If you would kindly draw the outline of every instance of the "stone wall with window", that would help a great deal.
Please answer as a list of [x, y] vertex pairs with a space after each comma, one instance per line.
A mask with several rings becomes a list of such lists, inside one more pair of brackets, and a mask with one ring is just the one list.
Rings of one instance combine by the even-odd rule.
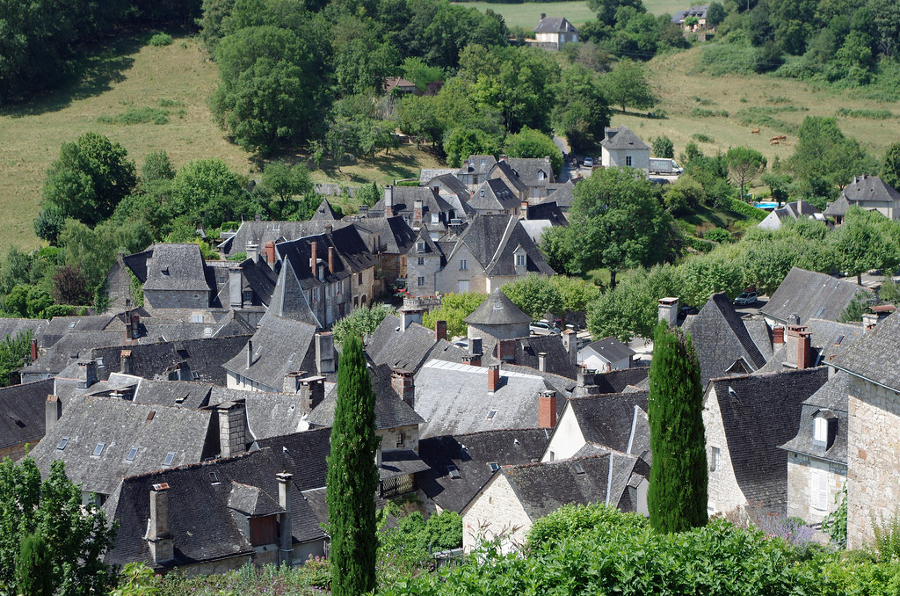
[[788, 453], [788, 494], [787, 517], [798, 517], [811, 524], [819, 523], [837, 508], [836, 498], [840, 493], [846, 480], [847, 469], [845, 465], [816, 458], [804, 454]]

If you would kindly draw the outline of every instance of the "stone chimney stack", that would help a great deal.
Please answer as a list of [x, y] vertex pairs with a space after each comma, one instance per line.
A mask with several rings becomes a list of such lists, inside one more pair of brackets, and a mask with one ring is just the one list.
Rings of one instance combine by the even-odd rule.
[[438, 320], [435, 324], [435, 341], [446, 340], [447, 338], [447, 320]]
[[414, 322], [421, 325], [423, 320], [423, 310], [412, 308], [405, 308], [400, 310], [401, 318], [401, 330], [404, 331]]
[[166, 482], [159, 484], [154, 484], [150, 493], [150, 520], [148, 538], [152, 562], [158, 564], [174, 560], [174, 551], [173, 538], [169, 528], [168, 497], [169, 486]]
[[422, 200], [414, 200], [413, 222], [413, 226], [416, 227], [421, 226], [423, 219], [423, 213], [424, 209]]
[[488, 368], [488, 392], [493, 393], [499, 388], [500, 384], [500, 369], [499, 365], [490, 365]]
[[804, 369], [813, 366], [813, 354], [811, 344], [811, 334], [805, 326], [792, 325], [787, 328], [785, 336], [785, 353], [787, 360], [785, 364], [798, 369]]
[[385, 217], [390, 217], [394, 216], [394, 210], [393, 212], [394, 202], [394, 187], [391, 185], [386, 185], [384, 193]]
[[415, 405], [415, 386], [413, 373], [404, 369], [396, 368], [392, 370], [391, 383], [393, 388], [400, 398], [412, 408], [414, 409]]
[[679, 307], [679, 299], [675, 297], [667, 297], [658, 300], [658, 321], [666, 321], [670, 328], [677, 324], [677, 318]]
[[217, 407], [220, 439], [220, 453], [222, 457], [228, 457], [242, 453], [246, 450], [247, 438], [246, 408], [243, 400], [220, 403]]
[[122, 374], [132, 374], [132, 351], [124, 349], [120, 351], [120, 368]]
[[247, 345], [247, 353], [246, 368], [249, 369], [251, 368], [254, 362], [253, 357], [253, 344], [252, 340], [248, 340]]
[[318, 375], [325, 376], [336, 371], [336, 361], [333, 336], [331, 332], [322, 332], [316, 334], [315, 338], [317, 371]]
[[[38, 347], [37, 340], [33, 338], [30, 342], [30, 357], [32, 363], [38, 359]], [[444, 322], [444, 323], [446, 327], [446, 322]]]
[[541, 372], [547, 372], [547, 352], [538, 352], [538, 370]]
[[551, 429], [556, 426], [557, 418], [557, 399], [556, 392], [551, 390], [545, 390], [540, 393], [539, 398], [539, 417], [538, 424], [539, 428], [546, 428]]
[[51, 430], [54, 428], [62, 413], [62, 405], [57, 395], [48, 395], [45, 404], [45, 436], [49, 435]]
[[868, 332], [874, 329], [878, 322], [878, 315], [873, 313], [864, 313], [862, 316], [862, 321], [864, 332]]
[[290, 372], [285, 375], [283, 379], [283, 385], [282, 392], [288, 394], [295, 394], [299, 393], [301, 385], [300, 380], [306, 375], [306, 371], [298, 371], [296, 372]]
[[92, 359], [90, 360], [83, 360], [78, 362], [78, 377], [77, 388], [81, 389], [85, 389], [90, 387], [97, 382], [96, 361]]
[[799, 333], [797, 364], [797, 369], [805, 369], [813, 366], [813, 353], [811, 343], [811, 333], [806, 331]]
[[292, 474], [283, 472], [276, 475], [278, 483], [278, 491], [279, 505], [285, 511], [279, 515], [279, 534], [278, 538], [279, 546], [279, 565], [292, 566], [293, 560], [292, 512], [291, 501]]
[[577, 333], [571, 329], [567, 329], [562, 332], [562, 343], [567, 352], [571, 364], [577, 365], [577, 357], [578, 348]]
[[528, 220], [528, 200], [522, 200], [520, 204], [520, 219]]
[[276, 260], [276, 256], [275, 245], [274, 241], [267, 241], [265, 244], [266, 261], [270, 266], [275, 264]]
[[299, 393], [301, 397], [301, 404], [306, 412], [310, 412], [324, 400], [324, 385], [325, 377], [321, 376], [309, 376], [300, 379]]
[[251, 260], [255, 263], [258, 259], [259, 253], [259, 247], [257, 243], [248, 243], [246, 252], [247, 258]]
[[232, 309], [238, 309], [243, 307], [242, 274], [240, 267], [229, 267], [229, 304]]

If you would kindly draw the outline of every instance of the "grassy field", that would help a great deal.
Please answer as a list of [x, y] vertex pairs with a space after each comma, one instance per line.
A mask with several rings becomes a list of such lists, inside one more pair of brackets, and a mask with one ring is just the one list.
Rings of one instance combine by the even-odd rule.
[[[596, 20], [596, 13], [589, 9], [585, 1], [568, 1], [566, 2], [530, 2], [511, 4], [502, 4], [482, 2], [467, 2], [458, 4], [474, 7], [484, 11], [489, 8], [503, 16], [507, 26], [520, 26], [530, 29], [536, 26], [542, 13], [552, 16], [562, 16], [577, 26], [588, 21]], [[648, 11], [653, 14], [673, 13], [677, 11], [689, 8], [692, 4], [677, 0], [648, 0], [643, 3]]]

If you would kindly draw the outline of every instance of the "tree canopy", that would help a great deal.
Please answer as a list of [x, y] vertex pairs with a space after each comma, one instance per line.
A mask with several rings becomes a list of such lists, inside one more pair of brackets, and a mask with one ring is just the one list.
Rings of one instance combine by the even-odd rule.
[[558, 174], [562, 170], [563, 162], [562, 154], [551, 138], [547, 135], [524, 126], [520, 132], [507, 137], [505, 146], [508, 157], [521, 158], [540, 158], [549, 157], [554, 173]]
[[765, 170], [767, 162], [766, 158], [759, 152], [748, 147], [736, 147], [728, 150], [725, 156], [725, 160], [728, 168], [729, 175], [734, 183], [738, 184], [740, 188], [740, 193], [741, 200], [744, 200], [744, 189]]
[[639, 109], [647, 109], [653, 107], [657, 101], [641, 64], [631, 60], [623, 59], [608, 73], [601, 78], [601, 88], [611, 104], [621, 106], [623, 114], [628, 106]]

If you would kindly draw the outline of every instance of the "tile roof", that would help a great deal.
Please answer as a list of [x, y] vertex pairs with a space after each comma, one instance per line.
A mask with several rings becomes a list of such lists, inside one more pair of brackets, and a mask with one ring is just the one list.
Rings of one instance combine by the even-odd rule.
[[799, 315], [799, 324], [804, 324], [808, 319], [815, 318], [837, 321], [857, 293], [870, 296], [871, 292], [849, 280], [838, 279], [824, 274], [793, 267], [766, 304], [759, 310], [762, 314], [783, 323], [790, 323], [793, 315]]
[[717, 379], [711, 381], [704, 397], [705, 404], [714, 389], [721, 414], [732, 466], [737, 482], [748, 502], [759, 503], [763, 510], [785, 514], [787, 494], [787, 453], [778, 448], [796, 436], [799, 427], [802, 404], [828, 381], [828, 369], [823, 367], [809, 369]]
[[281, 320], [288, 320], [308, 325], [316, 329], [324, 327], [312, 310], [303, 287], [290, 259], [286, 259], [283, 263], [277, 284], [273, 292], [269, 308], [263, 318], [270, 315]]
[[[389, 186], [385, 188], [385, 195], [392, 193], [393, 201], [393, 214], [398, 215], [403, 214], [409, 217], [414, 216], [414, 202], [420, 199], [423, 203], [423, 216], [427, 213], [445, 213], [453, 210], [453, 206], [431, 188], [421, 187]], [[382, 216], [385, 212], [385, 198], [384, 196], [368, 210], [372, 216]]]
[[260, 439], [256, 441], [257, 446], [262, 449], [270, 448], [274, 452], [282, 452], [286, 458], [284, 464], [286, 470], [293, 475], [293, 482], [303, 491], [321, 488], [325, 488], [327, 473], [327, 456], [331, 453], [330, 440], [331, 428], [323, 428]]
[[555, 202], [563, 211], [568, 211], [572, 206], [574, 198], [573, 193], [576, 183], [571, 180], [564, 183], [556, 183], [548, 185], [549, 196], [543, 202]]
[[306, 418], [309, 412], [307, 404], [303, 403], [303, 399], [300, 394], [273, 393], [212, 387], [209, 400], [212, 405], [244, 399], [247, 415], [247, 428], [253, 439], [257, 440], [299, 432], [307, 429]]
[[[643, 445], [640, 437], [649, 436], [649, 425], [647, 420], [648, 398], [649, 392], [637, 392], [572, 398], [567, 402], [578, 423], [579, 427], [586, 442], [598, 444], [619, 452], [641, 457], [643, 452], [649, 450], [649, 444]], [[633, 441], [637, 436], [638, 442]]]
[[648, 381], [649, 368], [645, 367], [637, 367], [630, 369], [615, 371], [594, 375], [594, 382], [599, 388], [601, 394], [617, 393], [621, 393], [629, 386], [637, 386]]
[[628, 149], [649, 150], [649, 146], [627, 127], [623, 125], [618, 127], [609, 127], [605, 129], [606, 138], [600, 144], [607, 149], [617, 150]]
[[835, 200], [835, 201], [827, 203], [825, 211], [822, 213], [826, 216], [834, 217], [835, 216], [845, 216], [851, 206], [844, 193]]
[[466, 351], [445, 342], [436, 342], [435, 332], [416, 323], [410, 324], [406, 330], [401, 330], [401, 319], [389, 314], [366, 341], [366, 350], [376, 365], [386, 364], [391, 368], [400, 368], [416, 373], [428, 358], [436, 357], [460, 362]]
[[419, 184], [426, 187], [431, 186], [429, 183], [436, 178], [441, 177], [448, 174], [458, 181], [453, 174], [459, 170], [455, 168], [424, 168], [420, 170]]
[[851, 204], [856, 204], [865, 207], [869, 201], [882, 202], [892, 202], [900, 201], [900, 193], [882, 180], [879, 176], [873, 176], [864, 175], [859, 177], [855, 177], [853, 182], [844, 187], [842, 194]]
[[271, 241], [277, 244], [284, 241], [289, 241], [306, 236], [323, 234], [330, 225], [334, 230], [354, 224], [350, 222], [317, 219], [308, 221], [297, 222], [287, 221], [243, 221], [234, 236], [220, 243], [219, 248], [224, 251], [227, 256], [246, 251], [248, 244], [257, 244], [259, 250], [263, 252], [266, 242]]
[[539, 369], [540, 360], [539, 353], [545, 353], [545, 371], [572, 379], [577, 379], [577, 365], [571, 361], [568, 351], [564, 346], [560, 335], [549, 335], [547, 336], [533, 336], [516, 339], [515, 365]]
[[0, 450], [28, 443], [33, 444], [41, 440], [45, 433], [45, 404], [48, 396], [54, 393], [54, 382], [51, 378], [39, 381], [0, 388]]
[[497, 162], [496, 158], [491, 155], [471, 155], [466, 158], [459, 170], [457, 170], [457, 174], [487, 174]]
[[[850, 387], [850, 374], [839, 371], [802, 404], [799, 430], [796, 436], [780, 447], [783, 449], [846, 465], [847, 461], [848, 407]], [[814, 441], [814, 419], [816, 414], [825, 409], [838, 418], [837, 433], [830, 447]]]
[[211, 290], [206, 280], [205, 264], [198, 245], [193, 243], [181, 244], [159, 243], [152, 247], [152, 256], [147, 262], [147, 279], [143, 286], [143, 290], [196, 291], [202, 292]]
[[531, 318], [522, 311], [503, 293], [501, 289], [497, 287], [475, 311], [463, 320], [467, 323], [481, 325], [503, 325], [527, 323], [531, 323]]
[[829, 364], [863, 379], [900, 393], [900, 368], [896, 367], [897, 357], [900, 352], [900, 312], [896, 312], [881, 321], [851, 346], [841, 355], [832, 360]]
[[[419, 454], [430, 470], [418, 476], [419, 488], [442, 509], [460, 512], [494, 474], [491, 463], [501, 466], [531, 463], [539, 460], [549, 440], [550, 433], [549, 429], [517, 429], [513, 430], [498, 430], [452, 436], [448, 435], [424, 439], [419, 442]], [[458, 478], [451, 478], [448, 469], [454, 465], [460, 473]]]

